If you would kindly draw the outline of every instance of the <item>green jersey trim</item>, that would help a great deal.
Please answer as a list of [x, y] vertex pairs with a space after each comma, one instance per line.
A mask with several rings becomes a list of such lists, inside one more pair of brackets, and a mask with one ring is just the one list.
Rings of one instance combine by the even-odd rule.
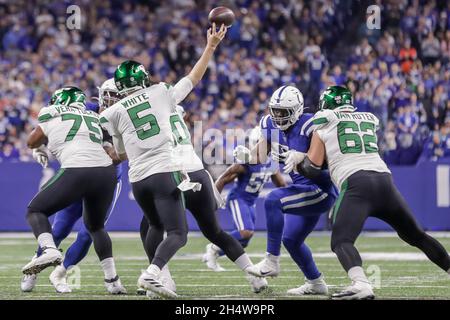
[[42, 115], [38, 117], [38, 121], [39, 123], [43, 123], [48, 121], [53, 117], [49, 114], [45, 114], [43, 115]]
[[[177, 185], [178, 186], [182, 181], [182, 176], [180, 171], [175, 171], [177, 172], [172, 172], [173, 176], [174, 179]], [[185, 199], [184, 194], [185, 193], [181, 192], [182, 201], [184, 209], [186, 209]]]
[[342, 184], [341, 190], [337, 201], [333, 209], [333, 218], [332, 220], [334, 225], [336, 218], [337, 214], [339, 210], [341, 203], [345, 195], [348, 185], [348, 180], [345, 180]]
[[41, 190], [42, 191], [46, 189], [56, 182], [63, 174], [65, 171], [65, 169], [64, 168], [60, 168], [56, 174], [46, 183], [44, 185]]
[[325, 124], [329, 122], [327, 118], [318, 118], [313, 120], [313, 124], [316, 125]]

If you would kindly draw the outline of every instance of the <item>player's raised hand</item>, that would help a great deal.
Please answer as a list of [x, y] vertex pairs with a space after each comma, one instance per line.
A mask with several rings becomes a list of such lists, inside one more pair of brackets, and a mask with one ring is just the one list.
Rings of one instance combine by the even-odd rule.
[[219, 43], [223, 40], [225, 36], [227, 31], [227, 27], [223, 24], [221, 26], [218, 30], [215, 23], [213, 23], [211, 28], [208, 29], [207, 36], [207, 46], [213, 49], [215, 49]]

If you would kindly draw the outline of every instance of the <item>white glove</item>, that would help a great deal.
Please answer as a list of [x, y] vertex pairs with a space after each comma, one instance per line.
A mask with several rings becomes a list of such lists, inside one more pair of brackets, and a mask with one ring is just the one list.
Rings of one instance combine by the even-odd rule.
[[202, 184], [197, 182], [191, 182], [190, 178], [186, 172], [182, 171], [181, 170], [182, 179], [181, 183], [176, 187], [183, 192], [185, 192], [191, 190], [194, 192], [200, 191], [202, 187]]
[[33, 149], [32, 154], [33, 159], [40, 164], [43, 168], [47, 168], [48, 164], [48, 155], [45, 149], [45, 147], [46, 146], [42, 145], [41, 146], [35, 149]]
[[293, 170], [296, 171], [295, 169], [297, 165], [301, 162], [302, 162], [306, 155], [306, 153], [304, 153], [292, 150], [290, 150], [286, 152], [281, 155], [285, 156], [285, 162], [284, 160], [285, 165], [283, 170], [285, 173], [289, 173]]
[[244, 163], [250, 163], [251, 161], [251, 151], [246, 147], [242, 145], [238, 145], [233, 151], [233, 155], [239, 162]]

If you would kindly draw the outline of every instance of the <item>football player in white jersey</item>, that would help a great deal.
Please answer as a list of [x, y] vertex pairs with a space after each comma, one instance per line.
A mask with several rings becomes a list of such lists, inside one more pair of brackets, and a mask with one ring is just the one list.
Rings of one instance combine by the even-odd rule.
[[319, 174], [324, 163], [327, 162], [333, 180], [340, 190], [340, 194], [332, 213], [333, 226], [332, 231], [331, 247], [353, 283], [342, 291], [332, 295], [332, 299], [373, 299], [374, 295], [372, 287], [363, 270], [361, 258], [354, 244], [362, 229], [366, 220], [370, 216], [378, 218], [389, 224], [405, 242], [422, 250], [429, 259], [445, 271], [450, 273], [450, 258], [446, 250], [437, 240], [426, 234], [416, 221], [409, 207], [394, 184], [390, 171], [378, 153], [376, 130], [380, 121], [370, 112], [355, 112], [351, 93], [347, 88], [339, 86], [330, 86], [322, 94], [320, 100], [320, 111], [316, 113], [313, 121], [315, 129], [308, 154], [298, 153], [286, 161], [299, 172], [313, 179]]
[[[183, 78], [173, 87], [164, 83], [153, 84], [144, 66], [137, 62], [128, 60], [119, 65], [115, 73], [115, 82], [119, 92], [123, 97], [120, 101], [102, 113], [101, 124], [113, 138], [116, 151], [122, 159], [128, 157], [130, 169], [129, 176], [135, 198], [142, 209], [151, 227], [146, 237], [146, 251], [150, 256], [152, 261], [149, 267], [143, 272], [138, 281], [139, 286], [166, 298], [174, 298], [178, 296], [160, 281], [160, 272], [173, 255], [186, 243], [188, 229], [182, 192], [200, 185], [184, 180], [181, 171], [185, 168], [174, 154], [174, 148], [184, 137], [174, 137], [172, 125], [176, 127], [176, 120], [173, 116], [176, 111], [176, 107], [202, 78], [217, 46], [226, 34], [226, 28], [223, 24], [218, 30], [214, 23], [207, 35], [207, 44], [202, 55], [189, 74]], [[237, 242], [242, 254], [233, 260], [244, 270], [251, 265], [251, 261]], [[163, 239], [164, 231], [168, 232], [167, 237]], [[210, 179], [206, 174], [205, 179]]]
[[[171, 125], [177, 144], [173, 151], [174, 160], [179, 163], [183, 170], [188, 176], [191, 182], [201, 184], [201, 189], [197, 191], [191, 190], [185, 191], [184, 195], [186, 208], [190, 211], [197, 222], [200, 229], [207, 239], [211, 241], [217, 248], [224, 248], [223, 252], [240, 267], [245, 267], [247, 264], [247, 258], [242, 245], [222, 229], [216, 215], [216, 210], [224, 204], [219, 192], [215, 186], [213, 180], [208, 171], [204, 169], [203, 163], [196, 153], [192, 144], [190, 133], [184, 121], [184, 109], [178, 105], [175, 113], [172, 114], [170, 118]], [[142, 220], [140, 230], [143, 243], [145, 248], [153, 248], [151, 241], [152, 237], [149, 233], [149, 224], [145, 215]], [[247, 275], [252, 291], [258, 293], [267, 287], [267, 281], [263, 278]], [[164, 284], [165, 280], [172, 288], [175, 288], [175, 283], [171, 280], [170, 273], [163, 267], [161, 279]], [[154, 253], [148, 252], [149, 261], [153, 258]]]
[[[86, 227], [82, 224], [77, 234], [76, 240], [68, 247], [65, 254], [63, 263], [55, 268], [48, 278], [54, 287], [57, 293], [69, 293], [72, 291], [67, 282], [67, 271], [72, 267], [78, 264], [88, 253], [92, 240]], [[57, 212], [53, 220], [52, 229], [52, 233], [56, 246], [59, 246], [62, 241], [69, 235], [77, 221], [82, 217], [83, 205], [82, 198], [80, 200]], [[116, 102], [118, 101], [117, 90], [113, 79], [108, 79], [99, 88], [99, 104], [86, 104], [86, 109], [99, 113]], [[107, 221], [114, 210], [114, 208], [120, 194], [121, 186], [122, 163], [116, 166], [117, 176], [117, 183], [114, 198], [108, 211]], [[24, 292], [29, 292], [33, 290], [37, 281], [37, 274], [25, 274], [22, 279], [21, 284], [21, 290]], [[33, 149], [33, 156], [37, 162], [45, 169], [48, 164], [48, 155], [46, 150]], [[118, 286], [117, 282], [105, 282], [106, 290], [112, 294], [125, 294], [127, 290], [122, 286]], [[103, 147], [113, 160], [117, 157], [111, 143], [107, 141], [103, 141]], [[33, 259], [41, 255], [42, 249], [38, 248]]]
[[46, 143], [48, 149], [61, 164], [60, 170], [41, 189], [28, 206], [27, 220], [30, 225], [42, 251], [40, 255], [24, 266], [22, 270], [24, 274], [36, 274], [48, 267], [59, 265], [63, 258], [54, 241], [48, 217], [75, 202], [82, 200], [83, 204], [83, 217], [84, 223], [93, 241], [95, 249], [104, 272], [106, 282], [113, 283], [122, 289], [119, 278], [116, 272], [112, 251], [111, 239], [104, 229], [104, 222], [114, 195], [116, 184], [116, 172], [111, 159], [103, 149], [102, 144], [103, 137], [99, 122], [99, 115], [92, 111], [86, 110], [84, 93], [76, 87], [65, 87], [56, 91], [51, 98], [50, 105], [41, 109], [38, 118], [38, 125], [29, 136], [27, 144], [31, 148], [40, 148]]

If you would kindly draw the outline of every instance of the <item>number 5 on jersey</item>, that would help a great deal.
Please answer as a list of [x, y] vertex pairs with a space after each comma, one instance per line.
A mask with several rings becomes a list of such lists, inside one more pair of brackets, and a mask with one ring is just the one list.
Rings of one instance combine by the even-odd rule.
[[[156, 117], [152, 114], [148, 114], [142, 115], [146, 111], [151, 109], [151, 105], [147, 102], [143, 103], [135, 106], [127, 110], [131, 120], [136, 130], [137, 135], [139, 139], [144, 140], [156, 135], [160, 133], [160, 128], [157, 121]], [[148, 125], [148, 129], [142, 128], [146, 125]]]

